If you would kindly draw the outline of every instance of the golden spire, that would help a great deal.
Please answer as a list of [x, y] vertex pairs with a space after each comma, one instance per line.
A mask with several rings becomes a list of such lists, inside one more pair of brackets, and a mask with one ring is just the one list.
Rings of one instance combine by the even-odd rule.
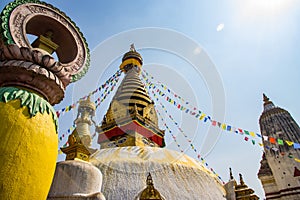
[[242, 174], [239, 174], [240, 180], [240, 185], [244, 186], [245, 184], [243, 180]]
[[229, 167], [230, 173], [230, 180], [233, 180], [234, 178], [232, 173], [232, 169], [230, 168]]
[[264, 104], [266, 104], [271, 103], [271, 102], [267, 96], [263, 93], [263, 98]]
[[83, 143], [78, 133], [76, 128], [72, 133], [73, 134], [69, 135], [68, 140], [69, 146], [62, 148], [61, 147], [62, 152], [66, 154], [66, 160], [81, 160], [88, 161], [91, 154], [95, 152], [97, 150], [93, 149], [92, 149], [83, 144]]
[[270, 110], [271, 109], [275, 107], [275, 106], [272, 101], [270, 101], [268, 97], [263, 93], [263, 97], [264, 105], [263, 103], [264, 109], [264, 111]]
[[146, 182], [147, 186], [141, 193], [140, 198], [139, 196], [139, 200], [161, 200], [163, 199], [160, 194], [154, 187], [153, 181], [150, 172], [147, 177], [147, 178]]
[[139, 73], [143, 63], [143, 60], [141, 56], [135, 49], [134, 44], [131, 44], [130, 50], [126, 53], [124, 55], [122, 59], [122, 64], [121, 62], [120, 69], [125, 73], [126, 73], [131, 69], [134, 67], [136, 67], [138, 70]]
[[91, 95], [89, 95], [86, 100], [80, 100], [79, 103], [79, 107], [82, 108], [86, 108], [90, 109], [91, 112], [93, 112], [97, 109], [96, 108], [95, 104], [91, 101], [90, 96]]
[[164, 131], [160, 130], [158, 124], [158, 117], [154, 107], [154, 103], [149, 96], [144, 85], [139, 76], [142, 64], [142, 59], [139, 53], [135, 49], [133, 45], [131, 45], [130, 51], [124, 54], [120, 68], [125, 72], [125, 76], [117, 90], [112, 100], [107, 112], [104, 117], [101, 126], [96, 127], [96, 131], [99, 133], [98, 142], [102, 148], [120, 147], [129, 146], [140, 146], [163, 147], [165, 146], [164, 137]]
[[61, 148], [62, 152], [66, 154], [66, 160], [73, 160], [78, 159], [82, 160], [87, 161], [89, 160], [89, 156], [97, 150], [90, 148], [92, 139], [91, 136], [90, 131], [90, 127], [93, 123], [95, 125], [93, 118], [96, 109], [95, 104], [91, 101], [90, 96], [85, 100], [80, 100], [79, 103], [77, 117], [74, 121], [75, 125], [76, 123], [76, 128], [68, 138], [69, 147]]

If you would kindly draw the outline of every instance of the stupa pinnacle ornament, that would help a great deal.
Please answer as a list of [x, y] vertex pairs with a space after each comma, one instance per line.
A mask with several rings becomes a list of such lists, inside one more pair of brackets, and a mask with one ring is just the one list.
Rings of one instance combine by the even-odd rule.
[[76, 125], [76, 127], [72, 133], [68, 138], [68, 142], [69, 146], [60, 149], [66, 154], [66, 160], [74, 160], [78, 159], [86, 161], [90, 160], [89, 159], [90, 155], [96, 151], [95, 149], [90, 148], [91, 144], [91, 140], [92, 140], [90, 132], [90, 127], [92, 124], [95, 125], [95, 121], [92, 119], [95, 114], [96, 107], [94, 103], [90, 100], [90, 96], [85, 100], [80, 100], [79, 104], [77, 117], [74, 122]]
[[243, 179], [242, 174], [239, 174], [240, 184], [237, 184], [237, 183], [232, 174], [232, 172], [231, 168], [229, 168], [230, 172], [230, 177], [229, 182], [228, 182], [224, 185], [226, 192], [226, 199], [229, 200], [257, 200], [259, 199], [257, 195], [255, 195], [254, 190], [248, 187], [245, 183]]
[[147, 185], [147, 187], [142, 191], [138, 200], [163, 200], [163, 199], [160, 194], [154, 187], [153, 181], [150, 172], [147, 177], [146, 183]]
[[107, 112], [102, 122], [101, 126], [96, 127], [99, 134], [98, 141], [102, 148], [130, 146], [144, 146], [161, 147], [165, 146], [164, 139], [164, 131], [160, 130], [158, 126], [158, 118], [154, 107], [154, 103], [150, 98], [147, 93], [144, 86], [139, 77], [142, 65], [142, 57], [135, 49], [133, 45], [131, 45], [130, 51], [124, 54], [120, 68], [125, 74], [125, 76], [114, 96]]
[[[41, 199], [46, 199], [54, 173], [58, 147], [57, 130], [57, 117], [52, 105], [59, 103], [64, 97], [65, 88], [68, 84], [77, 80], [84, 75], [88, 68], [89, 62], [89, 51], [84, 38], [76, 25], [60, 10], [46, 3], [35, 0], [16, 0], [5, 7], [0, 15], [0, 118], [0, 164], [0, 199], [24, 200]], [[32, 35], [38, 37], [31, 45], [26, 35]], [[57, 61], [51, 55], [54, 51], [59, 59]]]

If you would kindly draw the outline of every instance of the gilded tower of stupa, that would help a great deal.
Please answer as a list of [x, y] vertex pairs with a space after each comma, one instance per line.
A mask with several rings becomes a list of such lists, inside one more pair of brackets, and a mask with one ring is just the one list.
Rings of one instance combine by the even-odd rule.
[[161, 147], [165, 146], [164, 137], [164, 131], [160, 130], [158, 126], [158, 118], [154, 107], [154, 103], [150, 98], [147, 93], [144, 86], [139, 77], [142, 65], [142, 57], [135, 49], [133, 44], [128, 52], [123, 56], [120, 68], [125, 74], [125, 76], [121, 84], [113, 98], [108, 110], [102, 122], [101, 126], [99, 126], [97, 130], [99, 133], [98, 142], [102, 148], [100, 149], [114, 147], [137, 146], [142, 146]]

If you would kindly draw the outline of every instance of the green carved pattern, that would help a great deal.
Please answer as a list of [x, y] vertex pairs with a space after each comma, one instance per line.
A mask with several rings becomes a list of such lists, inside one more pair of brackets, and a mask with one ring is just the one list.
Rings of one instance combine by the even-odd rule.
[[70, 21], [80, 35], [83, 40], [87, 55], [86, 56], [86, 60], [85, 64], [79, 73], [72, 75], [72, 77], [71, 82], [75, 82], [82, 78], [85, 75], [89, 68], [90, 62], [90, 54], [89, 50], [88, 45], [85, 38], [79, 28], [75, 23], [75, 22], [70, 19], [66, 14], [50, 4], [37, 0], [15, 0], [5, 6], [0, 15], [0, 33], [1, 37], [5, 44], [15, 44], [15, 41], [14, 41], [10, 32], [9, 25], [9, 20], [11, 12], [17, 7], [23, 4], [29, 3], [33, 3], [45, 5], [45, 6], [49, 7], [58, 12], [62, 15], [69, 21]]
[[6, 103], [13, 100], [19, 99], [21, 103], [21, 107], [26, 106], [31, 117], [35, 116], [38, 113], [44, 114], [45, 112], [48, 114], [52, 114], [52, 117], [56, 127], [56, 132], [58, 129], [58, 119], [56, 113], [54, 109], [48, 102], [38, 95], [18, 88], [12, 87], [1, 87], [0, 90], [0, 102], [2, 102]]

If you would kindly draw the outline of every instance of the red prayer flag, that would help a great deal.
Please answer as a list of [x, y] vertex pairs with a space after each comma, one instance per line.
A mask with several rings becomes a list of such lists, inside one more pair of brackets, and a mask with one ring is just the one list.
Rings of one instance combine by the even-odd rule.
[[271, 137], [269, 137], [269, 139], [270, 143], [275, 144], [276, 144], [276, 142], [275, 138]]
[[214, 119], [212, 122], [212, 126], [216, 126], [216, 121]]

